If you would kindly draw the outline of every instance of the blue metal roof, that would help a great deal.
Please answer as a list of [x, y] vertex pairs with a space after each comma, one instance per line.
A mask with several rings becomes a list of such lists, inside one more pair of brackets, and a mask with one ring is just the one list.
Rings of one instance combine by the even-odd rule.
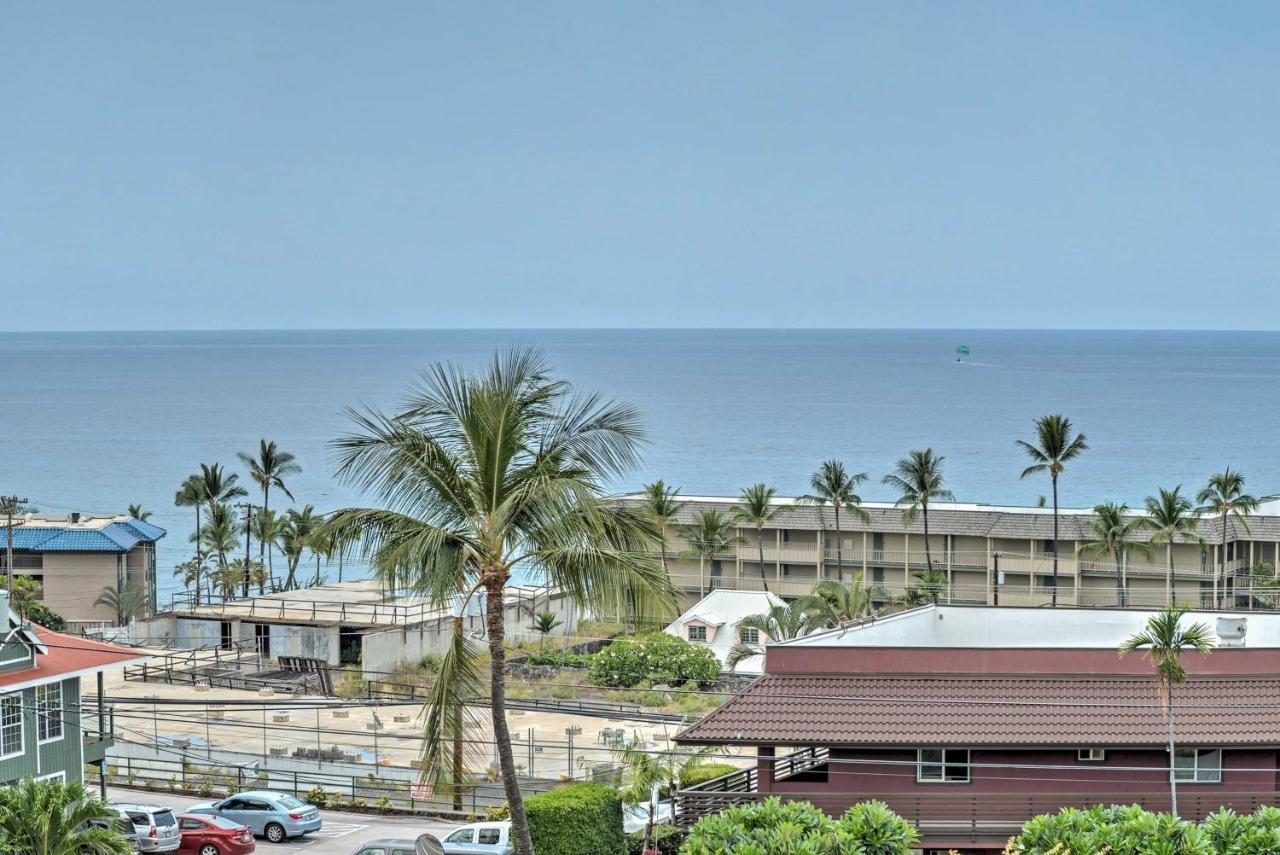
[[165, 535], [165, 530], [151, 524], [134, 519], [126, 521], [113, 522], [97, 529], [71, 529], [55, 526], [42, 526], [30, 523], [15, 527], [13, 533], [13, 545], [15, 549], [43, 552], [108, 552], [115, 553], [128, 552], [140, 543], [154, 542]]

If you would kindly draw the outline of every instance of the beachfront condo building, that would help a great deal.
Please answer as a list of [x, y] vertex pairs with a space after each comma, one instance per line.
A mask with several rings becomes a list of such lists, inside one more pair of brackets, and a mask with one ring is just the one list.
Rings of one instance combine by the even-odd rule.
[[[30, 576], [38, 585], [37, 599], [67, 621], [67, 629], [72, 631], [115, 624], [119, 617], [113, 607], [96, 603], [106, 589], [121, 591], [128, 589], [140, 591], [149, 610], [154, 611], [156, 603], [156, 542], [165, 535], [165, 530], [146, 522], [123, 515], [108, 516], [72, 513], [59, 516], [28, 514], [15, 518], [12, 534], [14, 576]], [[4, 518], [0, 518], [0, 569], [6, 569], [9, 536]]]
[[[700, 555], [689, 543], [688, 532], [704, 511], [717, 511], [721, 519], [733, 519], [738, 502], [731, 497], [685, 497], [678, 518], [667, 526], [665, 557], [669, 575], [681, 593], [680, 608], [686, 608], [712, 589], [766, 590], [788, 599], [806, 595], [822, 579], [862, 580], [885, 599], [911, 594], [917, 602], [1033, 606], [1054, 602], [1054, 560], [1057, 555], [1057, 600], [1058, 605], [1153, 607], [1169, 599], [1208, 607], [1273, 608], [1280, 605], [1280, 585], [1274, 570], [1280, 566], [1280, 512], [1247, 517], [1248, 528], [1228, 518], [1225, 545], [1221, 518], [1199, 518], [1197, 538], [1152, 544], [1150, 530], [1140, 530], [1134, 535], [1142, 546], [1119, 555], [1079, 554], [1080, 546], [1095, 540], [1091, 510], [1061, 509], [1056, 549], [1052, 509], [945, 503], [930, 506], [927, 545], [922, 514], [904, 522], [902, 510], [888, 503], [863, 503], [869, 522], [843, 509], [838, 533], [833, 508], [802, 504], [793, 499], [777, 499], [781, 512], [761, 529], [736, 521], [723, 547]], [[644, 498], [638, 494], [621, 497], [624, 502], [640, 507]], [[921, 579], [931, 567], [936, 575]]]

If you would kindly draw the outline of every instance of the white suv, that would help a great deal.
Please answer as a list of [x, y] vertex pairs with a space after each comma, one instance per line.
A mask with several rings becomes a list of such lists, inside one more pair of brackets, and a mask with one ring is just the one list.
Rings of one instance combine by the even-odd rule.
[[118, 813], [121, 818], [131, 823], [137, 838], [139, 853], [166, 853], [174, 851], [179, 847], [181, 840], [177, 821], [171, 809], [155, 805], [128, 803], [114, 803], [109, 806]]

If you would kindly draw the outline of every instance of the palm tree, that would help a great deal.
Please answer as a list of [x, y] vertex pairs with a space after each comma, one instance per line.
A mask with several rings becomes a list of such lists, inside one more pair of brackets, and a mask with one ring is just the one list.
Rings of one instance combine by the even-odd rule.
[[1050, 414], [1035, 420], [1036, 445], [1018, 439], [1017, 443], [1032, 460], [1033, 464], [1024, 469], [1019, 478], [1025, 478], [1034, 473], [1048, 472], [1051, 478], [1053, 505], [1053, 553], [1051, 605], [1056, 606], [1058, 591], [1059, 515], [1059, 479], [1066, 463], [1077, 457], [1088, 449], [1085, 434], [1073, 434], [1073, 427], [1070, 419], [1060, 414]]
[[208, 567], [197, 558], [193, 558], [174, 567], [173, 576], [182, 582], [184, 589], [194, 588], [195, 595], [194, 604], [198, 608], [201, 604], [202, 582], [208, 572]]
[[935, 455], [931, 448], [909, 452], [908, 457], [898, 460], [893, 473], [882, 478], [882, 484], [899, 490], [900, 496], [895, 505], [904, 508], [902, 515], [904, 523], [912, 522], [918, 512], [923, 522], [927, 570], [933, 572], [930, 549], [928, 516], [929, 502], [936, 500], [951, 500], [954, 496], [944, 485], [941, 467], [946, 457]]
[[130, 623], [134, 618], [144, 616], [149, 612], [150, 608], [146, 592], [139, 588], [133, 587], [127, 587], [120, 590], [109, 586], [104, 588], [93, 604], [97, 606], [103, 606], [111, 609], [115, 612], [117, 625], [124, 626]]
[[1226, 585], [1226, 551], [1228, 528], [1228, 517], [1234, 518], [1243, 528], [1246, 533], [1251, 533], [1245, 515], [1256, 512], [1261, 503], [1274, 497], [1256, 497], [1244, 492], [1245, 476], [1227, 467], [1223, 472], [1212, 475], [1207, 484], [1197, 495], [1196, 500], [1201, 504], [1196, 513], [1220, 517], [1221, 535], [1219, 553], [1219, 572], [1215, 578], [1214, 593], [1216, 606], [1221, 608]]
[[[250, 479], [262, 489], [263, 499], [261, 510], [262, 514], [269, 510], [269, 494], [272, 487], [276, 487], [292, 500], [293, 496], [284, 483], [284, 477], [301, 473], [301, 467], [296, 463], [294, 454], [280, 451], [274, 441], [269, 442], [261, 438], [257, 457], [242, 452], [237, 455], [248, 469]], [[259, 561], [265, 561], [266, 544], [261, 539]]]
[[928, 570], [913, 573], [916, 583], [908, 586], [899, 600], [904, 606], [913, 607], [930, 603], [937, 604], [940, 598], [946, 594], [949, 586], [947, 575], [940, 570]]
[[273, 556], [283, 529], [283, 521], [277, 511], [269, 509], [261, 509], [252, 516], [252, 536], [260, 543], [260, 557], [258, 563], [266, 568], [266, 574], [269, 579], [272, 575], [273, 565]]
[[755, 643], [740, 640], [731, 647], [726, 662], [727, 669], [732, 670], [742, 661], [751, 657], [764, 655], [766, 642], [795, 639], [821, 628], [824, 622], [824, 615], [814, 610], [814, 604], [807, 598], [802, 598], [785, 605], [774, 606], [767, 612], [743, 618], [738, 624], [739, 632], [743, 629], [757, 630], [762, 640]]
[[285, 516], [279, 539], [281, 549], [286, 558], [288, 573], [284, 586], [285, 590], [293, 590], [298, 587], [296, 573], [304, 549], [311, 549], [317, 555], [317, 575], [319, 571], [319, 554], [313, 547], [313, 542], [320, 539], [319, 529], [324, 520], [316, 513], [313, 505], [307, 504], [301, 510], [290, 509]]
[[740, 540], [734, 529], [733, 521], [716, 509], [699, 512], [695, 518], [694, 524], [683, 526], [682, 534], [689, 547], [690, 554], [699, 560], [700, 568], [700, 586], [705, 573], [705, 564], [711, 563], [714, 577], [717, 564], [717, 556], [727, 551]]
[[680, 489], [667, 487], [661, 479], [643, 487], [644, 502], [643, 507], [658, 528], [662, 568], [667, 573], [667, 529], [677, 518], [685, 503], [678, 500]]
[[541, 612], [536, 615], [533, 624], [529, 627], [533, 631], [539, 633], [540, 638], [539, 645], [540, 650], [544, 648], [547, 635], [555, 631], [558, 627], [562, 625], [562, 621], [552, 612]]
[[211, 511], [216, 506], [248, 495], [247, 490], [237, 484], [238, 475], [226, 472], [219, 463], [212, 464], [201, 464], [201, 472], [196, 476], [200, 482], [200, 491], [203, 496], [206, 507]]
[[31, 855], [129, 855], [131, 847], [116, 826], [117, 815], [114, 809], [92, 796], [82, 783], [26, 778], [19, 783], [0, 789], [0, 838], [4, 841], [6, 850]]
[[199, 475], [190, 475], [184, 481], [175, 495], [175, 506], [182, 507], [193, 507], [195, 512], [195, 528], [190, 540], [196, 544], [196, 562], [204, 562], [200, 544], [199, 535], [202, 529], [201, 512], [205, 500], [204, 483]]
[[[647, 516], [608, 499], [604, 486], [636, 464], [641, 434], [636, 411], [593, 394], [576, 394], [567, 383], [554, 379], [537, 351], [517, 349], [497, 355], [483, 374], [471, 374], [440, 364], [425, 372], [401, 412], [389, 416], [376, 411], [350, 412], [357, 431], [336, 441], [340, 479], [376, 494], [387, 508], [351, 508], [335, 513], [330, 525], [362, 533], [364, 546], [379, 572], [404, 581], [419, 594], [441, 604], [483, 595], [489, 653], [489, 700], [494, 738], [518, 855], [534, 855], [506, 718], [505, 683], [505, 590], [515, 570], [539, 568], [549, 587], [560, 589], [597, 614], [628, 610], [640, 620], [671, 612], [675, 597], [652, 547], [658, 532]], [[436, 680], [442, 694], [430, 708], [422, 746], [424, 773], [435, 779], [444, 758], [457, 754], [440, 741], [451, 727], [432, 725], [432, 717], [456, 720], [459, 694], [443, 672]], [[464, 640], [450, 651], [450, 669], [474, 659]]]
[[1108, 502], [1094, 506], [1089, 526], [1093, 539], [1080, 544], [1076, 550], [1078, 556], [1112, 563], [1115, 571], [1118, 605], [1123, 606], [1127, 605], [1127, 578], [1125, 573], [1128, 553], [1136, 552], [1150, 559], [1152, 551], [1149, 545], [1137, 539], [1138, 534], [1148, 525], [1143, 517], [1130, 516], [1128, 505]]
[[1199, 622], [1183, 628], [1181, 620], [1187, 609], [1170, 605], [1160, 613], [1149, 618], [1145, 630], [1127, 639], [1119, 649], [1121, 657], [1140, 649], [1146, 650], [1146, 657], [1155, 668], [1158, 694], [1164, 704], [1168, 728], [1169, 778], [1172, 814], [1178, 816], [1175, 753], [1174, 688], [1187, 680], [1187, 674], [1181, 662], [1182, 654], [1191, 651], [1208, 654], [1213, 648], [1216, 641], [1208, 626]]
[[207, 554], [216, 555], [219, 568], [227, 565], [227, 555], [236, 549], [238, 541], [238, 525], [234, 508], [229, 504], [223, 502], [214, 504], [208, 507], [208, 517], [200, 534], [199, 543]]
[[863, 587], [860, 578], [846, 585], [836, 580], [828, 579], [820, 582], [815, 586], [809, 601], [814, 615], [820, 616], [824, 626], [834, 628], [845, 622], [859, 619], [874, 614], [873, 589]]
[[801, 504], [811, 504], [823, 507], [828, 504], [832, 505], [834, 512], [838, 574], [838, 579], [843, 582], [842, 532], [839, 512], [844, 509], [865, 523], [871, 523], [870, 515], [861, 508], [861, 498], [853, 491], [868, 479], [866, 473], [849, 474], [841, 460], [832, 459], [823, 462], [811, 477], [810, 486], [813, 492], [798, 499]]
[[1176, 598], [1176, 585], [1174, 572], [1173, 545], [1179, 541], [1203, 543], [1198, 536], [1196, 514], [1191, 500], [1181, 493], [1181, 484], [1170, 490], [1161, 487], [1157, 496], [1148, 496], [1145, 500], [1147, 524], [1152, 530], [1152, 544], [1165, 544], [1167, 558], [1166, 605], [1172, 605]]
[[243, 581], [245, 574], [242, 557], [233, 562], [219, 567], [210, 574], [211, 586], [219, 592], [224, 599], [230, 599], [234, 597], [239, 586]]
[[758, 483], [741, 490], [740, 505], [735, 507], [733, 513], [735, 521], [753, 526], [756, 530], [759, 554], [760, 571], [764, 590], [769, 591], [765, 569], [763, 542], [764, 527], [788, 507], [774, 505], [773, 500], [777, 490], [764, 483]]
[[260, 596], [264, 594], [266, 586], [271, 580], [270, 574], [267, 568], [259, 561], [250, 562], [249, 575], [250, 583], [256, 585]]
[[141, 504], [130, 504], [127, 509], [126, 515], [134, 519], [145, 522], [151, 518], [152, 512], [144, 510]]
[[[643, 740], [636, 738], [611, 749], [611, 758], [619, 773], [618, 793], [625, 804], [650, 804], [655, 789], [660, 799], [674, 797], [679, 781], [691, 772], [706, 765], [713, 756], [727, 752], [723, 747], [704, 746], [696, 748], [670, 747], [658, 752], [647, 749]], [[650, 808], [640, 852], [648, 852], [654, 823], [653, 812]]]

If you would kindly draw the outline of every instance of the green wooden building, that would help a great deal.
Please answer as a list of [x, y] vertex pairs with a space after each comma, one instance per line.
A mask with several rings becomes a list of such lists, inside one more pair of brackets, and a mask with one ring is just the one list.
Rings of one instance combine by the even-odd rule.
[[[0, 623], [5, 633], [0, 641], [0, 786], [26, 778], [55, 778], [66, 781], [81, 781], [86, 763], [102, 766], [111, 740], [111, 712], [101, 704], [102, 675], [106, 670], [144, 661], [147, 657], [131, 649], [56, 632], [24, 621], [10, 606], [7, 592], [0, 588]], [[82, 681], [89, 677], [97, 686], [97, 699], [82, 704]]]

